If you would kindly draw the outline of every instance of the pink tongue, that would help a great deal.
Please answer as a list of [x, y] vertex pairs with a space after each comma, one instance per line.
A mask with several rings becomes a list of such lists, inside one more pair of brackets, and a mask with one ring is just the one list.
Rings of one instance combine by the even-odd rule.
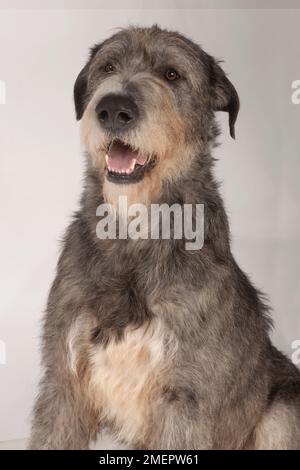
[[108, 153], [108, 158], [107, 165], [109, 169], [113, 171], [124, 172], [128, 171], [129, 172], [133, 171], [136, 163], [143, 165], [147, 160], [142, 156], [138, 155], [138, 152], [134, 151], [128, 146], [119, 142], [113, 142], [110, 147]]

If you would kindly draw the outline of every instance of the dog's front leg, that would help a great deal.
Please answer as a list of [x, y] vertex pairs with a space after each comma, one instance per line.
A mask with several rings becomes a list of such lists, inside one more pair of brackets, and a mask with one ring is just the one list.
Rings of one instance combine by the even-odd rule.
[[40, 392], [35, 405], [33, 423], [31, 436], [29, 444], [29, 449], [87, 449], [91, 439], [96, 437], [98, 426], [96, 418], [94, 417], [81, 399], [79, 391], [72, 387], [71, 384], [64, 381], [64, 377], [57, 377], [48, 372], [45, 376], [41, 385]]
[[[85, 388], [85, 364], [81, 364], [79, 352], [83, 346], [82, 342], [89, 332], [89, 316], [85, 314], [82, 320], [76, 321], [79, 316], [80, 306], [80, 290], [69, 285], [65, 278], [58, 275], [52, 287], [49, 297], [43, 332], [43, 357], [42, 362], [44, 373], [39, 389], [39, 393], [34, 408], [32, 430], [29, 445], [29, 449], [88, 449], [89, 442], [96, 437], [99, 426], [99, 414], [93, 411], [87, 401]], [[74, 374], [75, 363], [79, 369]]]

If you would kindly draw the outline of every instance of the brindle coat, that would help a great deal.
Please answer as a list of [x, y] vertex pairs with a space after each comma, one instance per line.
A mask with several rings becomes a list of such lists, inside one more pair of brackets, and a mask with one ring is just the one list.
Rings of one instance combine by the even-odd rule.
[[[230, 133], [232, 137], [239, 106], [237, 93], [217, 62], [194, 43], [177, 33], [154, 28], [127, 28], [93, 48], [88, 62], [77, 78], [74, 91], [77, 118], [81, 120], [82, 139], [87, 153], [87, 169], [81, 207], [67, 231], [54, 282], [49, 297], [43, 332], [43, 360], [44, 374], [35, 406], [30, 449], [83, 449], [106, 426], [131, 447], [149, 449], [300, 449], [300, 375], [298, 369], [272, 345], [269, 338], [270, 320], [262, 297], [236, 263], [231, 252], [227, 217], [212, 173], [213, 159], [210, 153], [217, 135], [214, 113], [219, 110], [229, 112]], [[127, 195], [131, 202], [188, 203], [205, 205], [205, 243], [200, 251], [186, 251], [184, 240], [100, 240], [96, 235], [96, 207], [106, 200], [114, 204], [120, 194]], [[139, 183], [125, 185], [108, 182], [105, 175], [105, 152], [108, 142], [115, 136], [101, 128], [95, 114], [95, 106], [106, 93], [122, 94], [130, 97], [140, 107], [137, 125], [121, 135], [124, 141], [156, 158], [156, 164]], [[164, 73], [169, 66], [179, 71], [179, 80], [167, 83]], [[106, 63], [113, 63], [113, 70], [107, 72]]]

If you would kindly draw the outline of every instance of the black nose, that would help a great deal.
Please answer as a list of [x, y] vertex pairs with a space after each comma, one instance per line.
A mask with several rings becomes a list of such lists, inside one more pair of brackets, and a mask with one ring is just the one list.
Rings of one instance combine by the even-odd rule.
[[126, 96], [113, 94], [110, 94], [103, 97], [97, 105], [95, 110], [99, 121], [102, 127], [109, 130], [116, 132], [124, 130], [135, 123], [138, 117], [138, 108], [135, 102], [130, 98]]

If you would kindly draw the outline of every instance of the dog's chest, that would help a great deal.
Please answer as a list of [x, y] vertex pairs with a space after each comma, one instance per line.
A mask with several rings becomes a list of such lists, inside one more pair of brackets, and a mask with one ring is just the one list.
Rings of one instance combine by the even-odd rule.
[[111, 341], [105, 348], [100, 346], [94, 347], [90, 359], [90, 384], [94, 403], [100, 407], [106, 419], [115, 423], [117, 428], [124, 438], [133, 438], [147, 426], [146, 422], [149, 414], [152, 402], [162, 386], [162, 372], [167, 366], [169, 359], [165, 346], [165, 336], [161, 322], [155, 321], [150, 326], [126, 331], [124, 338], [121, 342]]

